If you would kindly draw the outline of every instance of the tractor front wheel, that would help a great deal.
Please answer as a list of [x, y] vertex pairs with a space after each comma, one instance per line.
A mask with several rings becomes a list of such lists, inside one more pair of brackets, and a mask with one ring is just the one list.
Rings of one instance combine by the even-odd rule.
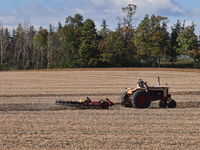
[[171, 98], [168, 102], [168, 108], [176, 108], [176, 102], [172, 99]]
[[132, 103], [133, 107], [138, 108], [147, 108], [149, 107], [151, 103], [151, 99], [149, 94], [144, 90], [138, 90], [134, 92], [132, 96]]
[[132, 107], [132, 105], [129, 98], [128, 94], [125, 92], [124, 92], [121, 97], [121, 104], [125, 107]]
[[158, 104], [159, 108], [166, 108], [167, 104], [167, 102], [162, 100], [159, 100]]

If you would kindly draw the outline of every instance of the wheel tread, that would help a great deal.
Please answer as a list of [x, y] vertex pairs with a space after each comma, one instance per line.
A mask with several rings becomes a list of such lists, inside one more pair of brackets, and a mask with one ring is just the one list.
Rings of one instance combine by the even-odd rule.
[[[151, 99], [149, 94], [144, 90], [138, 90], [134, 92], [132, 96], [132, 103], [134, 108], [148, 108], [149, 107], [151, 103]], [[142, 95], [146, 97], [146, 101], [144, 105], [141, 105], [137, 102], [137, 98]]]

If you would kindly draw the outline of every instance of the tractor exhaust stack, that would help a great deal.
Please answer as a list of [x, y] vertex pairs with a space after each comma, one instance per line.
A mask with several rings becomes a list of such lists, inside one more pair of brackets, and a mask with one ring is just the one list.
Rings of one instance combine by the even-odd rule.
[[160, 86], [160, 78], [158, 76], [158, 86]]

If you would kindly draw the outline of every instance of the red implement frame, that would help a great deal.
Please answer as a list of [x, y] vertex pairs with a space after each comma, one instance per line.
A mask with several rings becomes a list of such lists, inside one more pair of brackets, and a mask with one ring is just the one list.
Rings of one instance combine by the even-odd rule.
[[108, 109], [110, 105], [111, 106], [114, 105], [113, 101], [112, 103], [107, 97], [106, 100], [93, 101], [91, 99], [87, 97], [87, 98], [88, 99], [83, 102], [74, 101], [70, 101], [56, 100], [56, 104], [64, 105], [77, 106], [85, 106], [94, 107], [96, 106], [104, 109]]

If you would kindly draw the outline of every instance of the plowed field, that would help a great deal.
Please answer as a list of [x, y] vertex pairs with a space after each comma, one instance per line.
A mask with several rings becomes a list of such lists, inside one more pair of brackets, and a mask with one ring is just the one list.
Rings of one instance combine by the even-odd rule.
[[[200, 148], [200, 70], [172, 69], [130, 68], [124, 69], [93, 69], [37, 71], [20, 71], [0, 72], [1, 79], [0, 84], [0, 149], [101, 149], [196, 149]], [[55, 100], [70, 100], [77, 101], [81, 98], [83, 101], [87, 96], [93, 100], [99, 100], [108, 98], [115, 103], [119, 103], [121, 95], [127, 87], [136, 87], [136, 83], [140, 77], [145, 81], [148, 81], [148, 86], [157, 86], [157, 77], [159, 76], [161, 80], [161, 86], [168, 86], [173, 99], [177, 101], [177, 108], [173, 109], [160, 109], [156, 102], [152, 102], [150, 108], [144, 109], [125, 108], [119, 105], [114, 105], [107, 110], [99, 109], [82, 109], [80, 108], [55, 105]]]

